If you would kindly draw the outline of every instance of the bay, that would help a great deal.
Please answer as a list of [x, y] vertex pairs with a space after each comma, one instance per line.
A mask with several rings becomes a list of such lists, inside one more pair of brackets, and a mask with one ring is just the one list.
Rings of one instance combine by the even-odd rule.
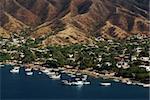
[[[17, 99], [19, 100], [23, 99], [28, 100], [26, 99], [37, 100], [64, 99], [64, 100], [68, 99], [69, 100], [73, 99], [76, 100], [82, 99], [89, 100], [97, 99], [98, 100], [106, 100], [108, 99], [113, 100], [111, 99], [118, 100], [149, 100], [149, 88], [145, 88], [141, 86], [131, 85], [124, 84], [122, 83], [114, 82], [110, 80], [97, 79], [90, 77], [89, 76], [88, 81], [91, 81], [91, 85], [85, 85], [81, 87], [75, 86], [70, 86], [62, 85], [60, 80], [53, 80], [49, 78], [49, 77], [42, 73], [43, 74], [38, 74], [38, 71], [34, 71], [34, 74], [31, 76], [27, 76], [25, 73], [24, 68], [21, 68], [19, 74], [13, 74], [9, 72], [11, 68], [11, 66], [8, 66], [8, 65], [3, 68], [0, 68], [1, 92], [1, 100], [13, 99]], [[112, 85], [107, 87], [98, 85], [101, 82], [107, 82], [105, 81], [113, 83], [112, 84]], [[63, 75], [62, 78], [66, 78], [66, 75]]]

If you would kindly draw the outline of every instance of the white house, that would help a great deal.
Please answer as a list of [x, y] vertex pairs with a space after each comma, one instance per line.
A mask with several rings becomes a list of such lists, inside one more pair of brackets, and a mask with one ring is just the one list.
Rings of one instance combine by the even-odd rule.
[[135, 56], [131, 56], [131, 61], [136, 61], [137, 59], [137, 57]]
[[138, 53], [142, 52], [142, 48], [141, 47], [137, 47], [136, 50], [137, 54]]
[[107, 66], [111, 66], [113, 64], [109, 62], [105, 62], [105, 63]]
[[119, 68], [121, 68], [126, 69], [130, 67], [130, 65], [126, 62], [121, 61], [119, 62], [115, 65]]
[[142, 65], [140, 65], [138, 66], [146, 69], [146, 71], [150, 71], [150, 66]]
[[150, 58], [148, 57], [140, 57], [140, 60], [143, 61], [150, 61]]

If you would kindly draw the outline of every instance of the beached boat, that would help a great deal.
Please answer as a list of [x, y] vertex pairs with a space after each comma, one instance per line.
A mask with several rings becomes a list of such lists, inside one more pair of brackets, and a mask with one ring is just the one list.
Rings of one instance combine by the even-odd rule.
[[33, 72], [26, 72], [26, 75], [30, 76], [33, 75]]
[[19, 73], [19, 67], [14, 67], [14, 69], [11, 69], [10, 72], [16, 74], [14, 73]]
[[110, 83], [100, 83], [100, 85], [105, 86], [110, 86], [112, 84]]

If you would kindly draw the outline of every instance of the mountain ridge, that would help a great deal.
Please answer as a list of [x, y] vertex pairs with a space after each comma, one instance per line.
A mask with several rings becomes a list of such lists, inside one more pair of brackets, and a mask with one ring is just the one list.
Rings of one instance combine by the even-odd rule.
[[[46, 38], [43, 43], [47, 40], [46, 44], [65, 44], [68, 38], [72, 38], [70, 43], [80, 43], [82, 39], [77, 37], [77, 42], [74, 36], [79, 35], [79, 33], [83, 33], [81, 35], [82, 38], [84, 37], [86, 39], [82, 41], [84, 42], [91, 41], [90, 37], [98, 37], [100, 36], [106, 38], [112, 38], [123, 39], [133, 34], [142, 34], [150, 36], [149, 27], [150, 22], [149, 21], [149, 0], [125, 0], [127, 1], [121, 0], [62, 0], [7, 0], [0, 0], [2, 1], [0, 5], [2, 5], [0, 10], [2, 18], [1, 19], [1, 34], [0, 36], [4, 36], [2, 33], [9, 35], [13, 35], [14, 32], [19, 32], [25, 29], [31, 29], [29, 36], [34, 38], [38, 38], [44, 35], [50, 34]], [[62, 43], [60, 43], [58, 37], [60, 33], [62, 38]], [[72, 29], [71, 33], [68, 33], [70, 29]], [[68, 35], [67, 39], [62, 36], [65, 36]], [[53, 38], [54, 41], [48, 40]], [[11, 25], [7, 23], [13, 22]], [[11, 19], [7, 16], [10, 15]]]

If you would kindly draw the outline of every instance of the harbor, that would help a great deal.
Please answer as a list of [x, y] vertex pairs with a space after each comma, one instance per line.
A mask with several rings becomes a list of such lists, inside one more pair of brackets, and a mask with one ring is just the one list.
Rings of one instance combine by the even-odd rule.
[[[62, 69], [59, 71], [61, 75], [59, 79], [55, 78], [53, 80], [50, 76], [54, 74], [53, 72], [57, 73], [58, 69], [54, 71], [53, 70], [53, 69], [49, 69], [51, 72], [51, 74], [46, 71], [44, 68], [43, 71], [35, 70], [28, 68], [20, 67], [19, 72], [20, 73], [15, 73], [9, 72], [13, 69], [17, 69], [14, 67], [8, 66], [0, 69], [1, 75], [3, 80], [2, 83], [2, 98], [5, 99], [11, 98], [16, 99], [35, 99], [39, 98], [50, 99], [78, 99], [116, 99], [116, 98], [123, 99], [132, 99], [139, 98], [143, 100], [148, 100], [149, 96], [149, 89], [141, 86], [135, 85], [130, 85], [119, 82], [115, 82], [111, 80], [105, 80], [101, 78], [95, 78], [90, 76], [86, 76], [85, 74], [79, 72], [77, 73], [73, 72], [71, 73], [67, 73], [66, 74], [67, 70], [63, 70], [63, 68], [59, 68]], [[82, 76], [82, 81], [74, 81], [75, 80], [69, 81], [72, 78], [80, 78], [76, 76]], [[64, 85], [63, 82], [65, 80], [72, 85]], [[31, 74], [27, 75], [27, 72], [33, 72], [33, 74]], [[81, 82], [84, 81], [86, 80], [84, 84]], [[122, 91], [119, 90], [124, 90]]]
[[[23, 67], [26, 73], [26, 75], [30, 76], [33, 75], [33, 71], [39, 71], [39, 74], [43, 74], [42, 73], [46, 75], [51, 79], [56, 80], [61, 80], [62, 84], [69, 85], [84, 85], [91, 84], [91, 82], [88, 82], [87, 79], [88, 76], [96, 78], [101, 78], [105, 80], [111, 80], [115, 82], [119, 82], [129, 85], [136, 85], [148, 88], [150, 87], [150, 84], [147, 84], [141, 83], [137, 81], [130, 80], [129, 78], [117, 77], [112, 74], [114, 73], [105, 74], [101, 74], [94, 71], [90, 71], [90, 69], [78, 70], [80, 69], [74, 69], [70, 66], [67, 66], [55, 68], [51, 68], [43, 67], [37, 64], [38, 65], [32, 64], [24, 64], [26, 65], [19, 66], [19, 65], [14, 67], [9, 71], [14, 74], [15, 74], [19, 73], [19, 69], [22, 67]], [[63, 75], [61, 74], [65, 74], [71, 78], [68, 80], [62, 80], [61, 76]], [[5, 66], [3, 65], [2, 65], [0, 66]]]

